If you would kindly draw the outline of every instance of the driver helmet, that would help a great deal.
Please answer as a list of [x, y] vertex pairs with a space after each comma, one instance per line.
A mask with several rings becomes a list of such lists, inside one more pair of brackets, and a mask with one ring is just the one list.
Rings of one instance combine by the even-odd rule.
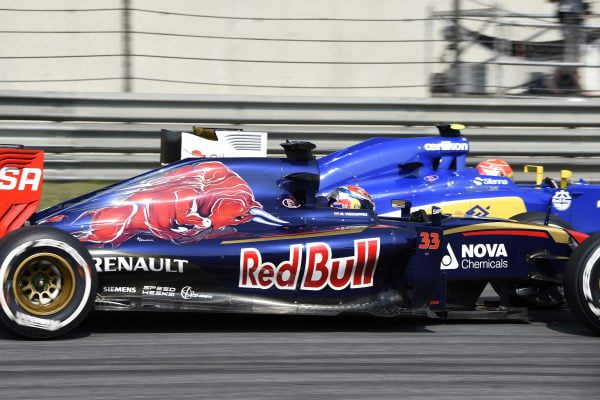
[[476, 167], [480, 175], [498, 176], [507, 177], [512, 177], [513, 171], [509, 164], [503, 160], [499, 159], [488, 159], [481, 162]]
[[369, 194], [362, 188], [353, 184], [352, 186], [343, 186], [335, 188], [327, 197], [329, 206], [333, 208], [354, 209], [376, 209], [373, 201]]

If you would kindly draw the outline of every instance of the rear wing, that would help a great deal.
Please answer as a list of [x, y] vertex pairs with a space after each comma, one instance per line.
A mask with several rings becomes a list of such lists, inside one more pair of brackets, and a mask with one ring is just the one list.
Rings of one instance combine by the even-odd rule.
[[36, 210], [40, 202], [42, 191], [44, 154], [43, 150], [33, 150], [25, 149], [21, 146], [0, 145], [0, 237], [21, 227]]
[[161, 133], [161, 164], [167, 164], [182, 159], [193, 157], [202, 158], [247, 157], [267, 157], [267, 132], [251, 132], [239, 130], [223, 130], [198, 127], [194, 127], [192, 132], [181, 132], [163, 129]]

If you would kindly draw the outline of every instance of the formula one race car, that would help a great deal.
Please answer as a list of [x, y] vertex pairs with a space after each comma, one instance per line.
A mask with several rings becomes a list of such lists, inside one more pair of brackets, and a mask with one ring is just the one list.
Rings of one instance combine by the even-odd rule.
[[389, 317], [418, 315], [440, 318], [524, 318], [524, 310], [505, 306], [511, 300], [501, 295], [499, 305], [481, 306], [476, 302], [487, 282], [511, 282], [523, 289], [521, 296], [555, 297], [563, 283], [571, 310], [584, 325], [600, 334], [600, 235], [590, 237], [575, 231], [498, 219], [456, 218], [443, 214], [435, 206], [429, 215], [422, 210], [410, 213], [408, 202], [393, 198], [393, 206], [405, 212], [399, 217], [379, 218], [370, 205], [368, 193], [343, 186], [330, 197], [317, 196], [321, 176], [318, 163], [310, 158], [305, 143], [286, 143], [287, 159], [246, 158], [182, 160], [35, 213], [42, 185], [43, 152], [16, 148], [0, 150], [0, 235], [5, 235], [0, 241], [0, 319], [16, 333], [37, 339], [58, 336], [76, 327], [92, 308], [104, 310], [154, 310], [335, 315], [360, 312]]
[[467, 168], [466, 161], [470, 146], [466, 138], [460, 136], [460, 130], [465, 127], [454, 123], [449, 125], [437, 125], [441, 136], [416, 138], [373, 138], [319, 159], [321, 178], [320, 194], [325, 195], [337, 187], [345, 185], [357, 185], [365, 189], [373, 198], [378, 215], [385, 217], [401, 215], [401, 211], [394, 208], [392, 199], [402, 199], [412, 202], [413, 210], [420, 209], [430, 211], [433, 205], [441, 207], [444, 213], [472, 216], [508, 218], [534, 223], [544, 223], [547, 212], [551, 208], [550, 224], [576, 230], [591, 234], [600, 232], [600, 186], [588, 184], [582, 180], [569, 185], [567, 179], [571, 177], [571, 171], [561, 171], [561, 181], [543, 177], [543, 168], [539, 166], [526, 166], [526, 172], [537, 173], [536, 185], [515, 184], [510, 177], [512, 169], [500, 160], [492, 159], [482, 163], [476, 168]]

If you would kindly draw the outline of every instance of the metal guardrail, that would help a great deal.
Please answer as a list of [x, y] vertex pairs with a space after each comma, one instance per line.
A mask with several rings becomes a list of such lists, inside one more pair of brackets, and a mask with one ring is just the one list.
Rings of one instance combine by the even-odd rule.
[[126, 178], [158, 165], [159, 129], [190, 130], [192, 125], [269, 131], [269, 155], [282, 155], [279, 144], [286, 139], [307, 140], [316, 143], [318, 155], [328, 153], [373, 136], [395, 137], [436, 134], [434, 123], [451, 121], [465, 123], [468, 127], [465, 134], [472, 143], [471, 163], [490, 156], [502, 157], [519, 169], [521, 165], [534, 163], [545, 164], [550, 174], [562, 168], [572, 168], [578, 176], [600, 182], [600, 99], [515, 99], [445, 98], [423, 99], [369, 98], [298, 98], [170, 95], [3, 92], [0, 96], [0, 143], [19, 143], [48, 151], [46, 178], [52, 180], [75, 180], [84, 179], [113, 180]]

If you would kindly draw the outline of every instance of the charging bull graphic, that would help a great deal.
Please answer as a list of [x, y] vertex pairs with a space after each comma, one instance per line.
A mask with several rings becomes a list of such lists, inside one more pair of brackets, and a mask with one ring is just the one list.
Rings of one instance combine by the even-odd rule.
[[252, 221], [275, 226], [280, 226], [288, 223], [264, 211], [261, 204], [255, 200], [252, 190], [241, 177], [222, 163], [214, 161], [187, 165], [142, 182], [134, 188], [127, 188], [128, 194], [118, 203], [112, 206], [86, 211], [79, 215], [73, 223], [90, 216], [89, 228], [74, 234], [81, 241], [102, 244], [110, 244], [113, 248], [140, 234], [151, 234], [156, 237], [179, 244], [196, 242], [203, 239], [219, 236], [224, 233], [235, 232], [234, 226]]

